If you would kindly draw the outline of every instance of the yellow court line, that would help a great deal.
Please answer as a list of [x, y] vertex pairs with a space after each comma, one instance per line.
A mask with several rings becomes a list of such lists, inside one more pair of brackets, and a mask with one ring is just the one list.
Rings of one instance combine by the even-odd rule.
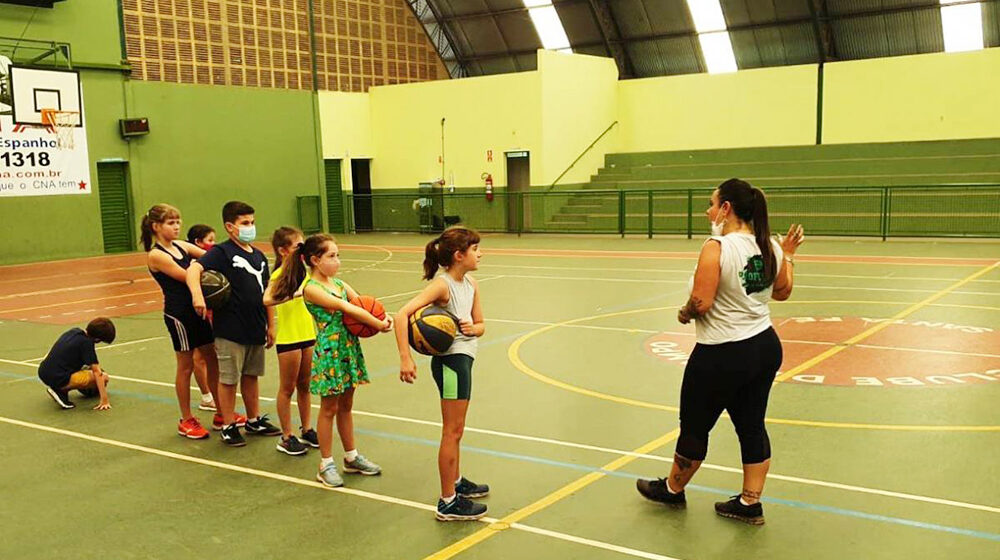
[[[524, 519], [556, 503], [605, 477], [609, 473], [619, 470], [640, 457], [630, 454], [621, 456], [601, 467], [601, 472], [591, 472], [575, 480], [538, 500], [508, 515], [496, 522], [428, 556], [423, 560], [443, 560], [451, 558], [475, 545], [499, 534]], [[635, 449], [632, 454], [645, 454], [664, 446], [677, 438], [681, 431], [677, 428]]]
[[[573, 385], [544, 375], [527, 365], [520, 357], [520, 348], [528, 340], [538, 335], [561, 327], [583, 322], [628, 314], [656, 312], [675, 309], [671, 306], [636, 309], [605, 314], [582, 317], [548, 325], [525, 334], [513, 342], [508, 348], [508, 358], [514, 367], [526, 375], [544, 383], [558, 388], [590, 397], [626, 405], [669, 412], [678, 412], [680, 408], [672, 406], [613, 395]], [[1000, 425], [907, 425], [821, 421], [765, 417], [765, 422], [772, 424], [826, 428], [898, 431], [941, 432], [987, 432], [1000, 431]], [[860, 302], [822, 301], [813, 303], [858, 303]], [[891, 303], [889, 302], [868, 302], [872, 303]]]
[[810, 368], [843, 351], [849, 347], [887, 328], [893, 321], [904, 318], [921, 309], [932, 304], [952, 291], [990, 272], [1000, 266], [1000, 260], [961, 280], [910, 306], [891, 317], [885, 322], [879, 323], [800, 364], [783, 373], [775, 378], [775, 383], [780, 383]]

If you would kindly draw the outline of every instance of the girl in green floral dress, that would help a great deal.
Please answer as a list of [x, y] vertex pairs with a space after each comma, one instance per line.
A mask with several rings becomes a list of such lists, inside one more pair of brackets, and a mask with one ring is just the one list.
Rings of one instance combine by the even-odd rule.
[[276, 282], [273, 298], [280, 302], [294, 297], [306, 274], [305, 266], [309, 266], [311, 279], [305, 284], [301, 294], [310, 313], [316, 321], [317, 337], [314, 349], [309, 392], [322, 398], [317, 428], [321, 457], [317, 479], [325, 485], [332, 487], [343, 486], [343, 481], [332, 458], [333, 434], [333, 421], [335, 417], [344, 450], [344, 472], [371, 475], [380, 474], [381, 468], [358, 453], [354, 441], [352, 408], [354, 391], [360, 385], [369, 383], [369, 379], [359, 339], [347, 330], [343, 322], [344, 314], [384, 333], [392, 329], [392, 319], [380, 320], [364, 309], [349, 302], [358, 295], [351, 287], [335, 277], [340, 265], [339, 250], [332, 235], [318, 234], [309, 237], [289, 258]]

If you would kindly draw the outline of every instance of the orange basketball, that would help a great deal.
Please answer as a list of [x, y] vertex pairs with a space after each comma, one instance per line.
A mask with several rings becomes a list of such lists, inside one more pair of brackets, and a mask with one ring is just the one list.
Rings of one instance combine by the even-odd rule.
[[[386, 312], [382, 303], [372, 296], [360, 295], [349, 302], [364, 309], [380, 320], [386, 319]], [[379, 332], [379, 331], [361, 322], [354, 318], [344, 314], [343, 319], [344, 324], [348, 331], [361, 338], [365, 338], [373, 336]]]

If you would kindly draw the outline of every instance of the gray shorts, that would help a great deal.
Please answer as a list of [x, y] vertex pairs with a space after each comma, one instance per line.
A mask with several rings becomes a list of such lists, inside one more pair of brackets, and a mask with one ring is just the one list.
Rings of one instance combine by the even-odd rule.
[[242, 375], [257, 376], [263, 376], [265, 371], [265, 345], [244, 345], [225, 339], [216, 337], [215, 346], [218, 359], [221, 383], [227, 385], [236, 385]]

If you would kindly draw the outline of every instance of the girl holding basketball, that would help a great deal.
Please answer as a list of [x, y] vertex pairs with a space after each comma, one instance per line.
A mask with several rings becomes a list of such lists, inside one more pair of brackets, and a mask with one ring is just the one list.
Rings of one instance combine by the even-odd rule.
[[[275, 256], [274, 271], [264, 297], [265, 305], [274, 306], [277, 318], [276, 348], [279, 365], [280, 381], [276, 404], [282, 435], [276, 446], [277, 451], [292, 455], [301, 455], [307, 452], [307, 446], [320, 447], [317, 433], [311, 426], [311, 402], [309, 388], [313, 351], [316, 335], [314, 322], [301, 296], [302, 289], [308, 280], [308, 274], [304, 277], [290, 300], [280, 303], [274, 301], [272, 293], [277, 279], [281, 276], [283, 264], [287, 262], [294, 251], [304, 243], [302, 232], [296, 228], [284, 226], [275, 230], [272, 237], [272, 246]], [[291, 396], [296, 390], [301, 439], [292, 434], [291, 411]]]
[[[207, 386], [207, 365], [200, 353], [196, 350], [193, 357], [195, 377], [201, 393], [201, 401], [198, 407], [201, 410], [216, 412], [217, 406]], [[207, 251], [215, 244], [216, 236], [215, 230], [210, 226], [203, 224], [196, 224], [187, 229], [187, 241], [203, 250]], [[211, 323], [211, 311], [206, 319]]]
[[198, 382], [202, 386], [207, 385], [215, 403], [218, 397], [219, 368], [214, 346], [214, 338], [211, 325], [195, 313], [192, 306], [192, 298], [185, 281], [187, 269], [193, 258], [200, 258], [206, 252], [193, 244], [180, 240], [181, 216], [175, 207], [165, 204], [156, 204], [143, 216], [141, 224], [141, 241], [147, 253], [147, 268], [164, 293], [164, 320], [174, 346], [176, 361], [175, 389], [181, 413], [181, 418], [178, 425], [178, 434], [191, 439], [203, 439], [209, 437], [209, 433], [192, 414], [190, 402], [190, 384], [194, 366], [193, 357], [196, 349], [205, 361], [207, 380]]
[[358, 453], [355, 445], [352, 412], [354, 391], [358, 386], [370, 382], [359, 339], [347, 329], [342, 318], [348, 316], [367, 326], [386, 333], [393, 327], [391, 319], [380, 320], [366, 310], [349, 302], [359, 296], [351, 287], [336, 277], [340, 266], [339, 251], [334, 238], [328, 234], [316, 234], [309, 237], [285, 258], [267, 304], [286, 302], [301, 294], [307, 310], [316, 322], [317, 334], [313, 355], [309, 391], [321, 397], [320, 413], [317, 428], [321, 460], [316, 478], [327, 487], [343, 486], [343, 481], [332, 458], [334, 417], [345, 452], [344, 472], [378, 476], [382, 468]]
[[[416, 366], [409, 349], [407, 328], [412, 314], [431, 304], [442, 307], [459, 319], [459, 332], [448, 349], [431, 359], [431, 372], [440, 392], [443, 426], [438, 459], [441, 493], [435, 517], [441, 521], [474, 520], [483, 517], [488, 509], [484, 504], [472, 502], [469, 498], [485, 497], [489, 492], [489, 485], [473, 483], [460, 475], [460, 445], [471, 395], [473, 362], [476, 356], [478, 338], [484, 334], [485, 326], [477, 282], [467, 273], [477, 270], [481, 258], [479, 233], [465, 227], [457, 226], [446, 230], [436, 239], [425, 245], [424, 279], [432, 281], [425, 289], [400, 309], [396, 316], [396, 338], [400, 356], [400, 379], [411, 384], [416, 378]], [[439, 267], [444, 267], [443, 273], [437, 274]]]

